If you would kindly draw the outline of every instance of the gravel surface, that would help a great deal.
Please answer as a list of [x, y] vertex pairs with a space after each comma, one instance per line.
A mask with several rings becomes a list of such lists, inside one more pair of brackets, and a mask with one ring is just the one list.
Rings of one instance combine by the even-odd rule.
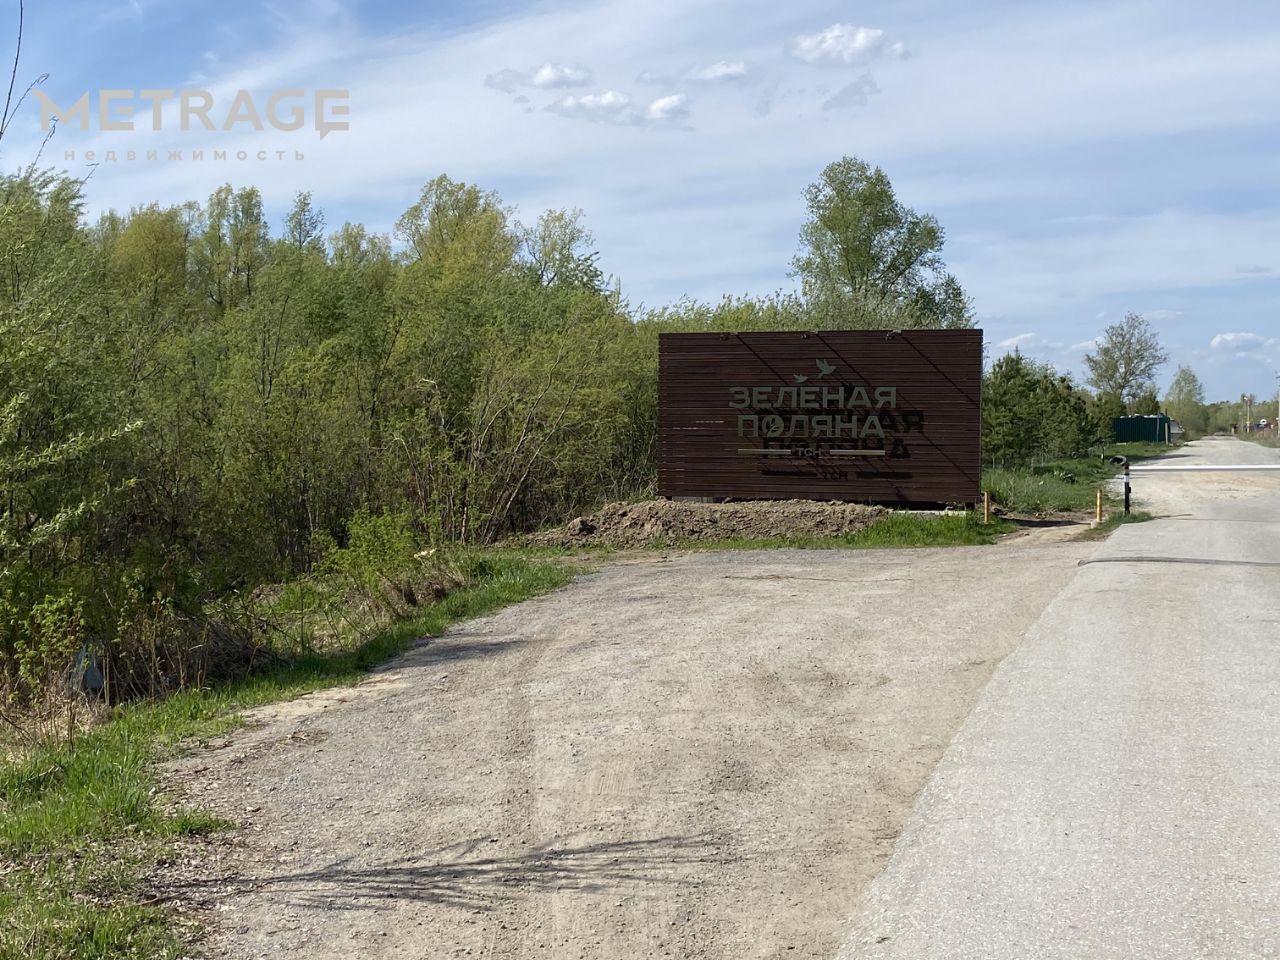
[[175, 766], [172, 782], [189, 797], [243, 823], [244, 830], [208, 843], [182, 895], [209, 902], [207, 952], [212, 956], [338, 958], [830, 958], [840, 941], [850, 909], [886, 861], [917, 794], [994, 669], [1097, 545], [1012, 543], [992, 547], [885, 551], [769, 551], [643, 557], [614, 564], [559, 591], [456, 629], [418, 648], [361, 684], [255, 712], [253, 726]]
[[[1185, 518], [1246, 520], [1279, 519], [1273, 515], [1277, 508], [1276, 495], [1280, 490], [1280, 472], [1136, 473], [1131, 480], [1135, 507], [1148, 510], [1160, 516], [1175, 519]], [[1228, 437], [1211, 437], [1183, 446], [1156, 462], [1157, 466], [1191, 466], [1221, 464], [1262, 465], [1280, 466], [1280, 449]]]

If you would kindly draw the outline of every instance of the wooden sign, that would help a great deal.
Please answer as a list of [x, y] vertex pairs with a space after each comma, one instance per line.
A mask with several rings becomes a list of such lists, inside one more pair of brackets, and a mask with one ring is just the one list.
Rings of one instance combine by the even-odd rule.
[[982, 332], [978, 330], [871, 331], [662, 334], [659, 339], [659, 492], [662, 496], [769, 499], [818, 499], [907, 504], [968, 504], [980, 501]]

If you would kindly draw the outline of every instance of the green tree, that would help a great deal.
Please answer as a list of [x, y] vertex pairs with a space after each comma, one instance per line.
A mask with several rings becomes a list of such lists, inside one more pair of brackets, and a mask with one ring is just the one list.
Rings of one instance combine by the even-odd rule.
[[984, 458], [993, 464], [1009, 466], [1026, 465], [1079, 454], [1092, 443], [1094, 431], [1087, 396], [1077, 388], [1070, 378], [1059, 374], [1050, 365], [1037, 363], [1014, 352], [997, 359], [983, 381], [983, 436]]
[[1165, 406], [1168, 414], [1179, 422], [1191, 436], [1201, 436], [1209, 430], [1209, 412], [1205, 404], [1203, 387], [1199, 379], [1189, 366], [1180, 366], [1175, 374], [1165, 397]]
[[957, 280], [945, 271], [941, 253], [945, 234], [935, 217], [918, 213], [900, 203], [885, 172], [857, 158], [847, 157], [828, 165], [804, 194], [807, 216], [800, 233], [800, 249], [793, 261], [794, 272], [801, 280], [805, 296], [821, 312], [864, 316], [875, 325], [965, 327], [973, 325], [970, 304]]
[[1091, 428], [1094, 438], [1109, 441], [1114, 440], [1114, 419], [1125, 416], [1128, 412], [1127, 405], [1119, 395], [1112, 392], [1103, 392], [1090, 397], [1089, 410]]
[[228, 184], [218, 188], [210, 197], [206, 207], [197, 213], [196, 240], [192, 254], [194, 271], [204, 295], [218, 314], [234, 307], [252, 294], [254, 283], [268, 256], [269, 229], [265, 221], [260, 193], [251, 187], [236, 191]]
[[311, 192], [300, 192], [295, 195], [294, 206], [286, 217], [285, 241], [300, 250], [323, 251], [324, 240], [323, 233], [325, 221], [323, 212], [314, 207]]
[[[590, 233], [579, 211], [548, 211], [525, 227], [494, 193], [441, 176], [429, 181], [395, 227], [400, 244], [350, 223], [323, 237], [324, 215], [305, 191], [272, 234], [257, 190], [226, 184], [203, 202], [112, 211], [85, 225], [78, 184], [47, 173], [0, 179], [0, 475], [0, 682], [21, 676], [30, 651], [49, 650], [61, 684], [69, 650], [94, 637], [118, 678], [134, 691], [153, 691], [155, 683], [131, 685], [136, 670], [162, 685], [184, 675], [170, 656], [207, 649], [198, 636], [233, 594], [295, 577], [374, 527], [444, 541], [490, 541], [578, 514], [604, 500], [643, 495], [655, 482], [658, 333], [669, 330], [769, 330], [966, 325], [971, 310], [963, 289], [941, 269], [937, 224], [898, 205], [882, 174], [866, 170], [863, 199], [832, 193], [830, 224], [846, 234], [826, 236], [815, 221], [806, 293], [679, 303], [640, 314], [603, 275]], [[991, 447], [1007, 459], [1044, 459], [1078, 447], [1081, 392], [1049, 368], [1011, 361], [991, 380]], [[871, 265], [840, 278], [836, 259], [849, 253]], [[856, 244], [859, 208], [871, 224], [865, 249]], [[858, 169], [830, 181], [858, 187]]]
[[1160, 414], [1162, 409], [1159, 395], [1154, 385], [1149, 385], [1132, 399], [1129, 405], [1129, 412], [1134, 415], [1143, 416], [1148, 416]]
[[521, 252], [531, 272], [541, 284], [580, 286], [590, 290], [602, 291], [605, 279], [597, 263], [600, 254], [593, 249], [594, 239], [583, 223], [582, 211], [551, 210], [544, 213], [533, 227], [518, 227]]
[[1141, 394], [1155, 391], [1155, 375], [1168, 358], [1160, 343], [1158, 336], [1144, 317], [1137, 313], [1128, 313], [1121, 322], [1107, 327], [1095, 351], [1084, 358], [1089, 384], [1100, 393], [1112, 393], [1122, 398], [1135, 413], [1133, 406]]
[[[47, 173], [30, 172], [0, 180], [0, 297], [0, 676], [13, 691], [20, 672], [25, 683], [43, 679], [25, 668], [34, 662], [33, 637], [41, 636], [39, 611], [50, 602], [67, 614], [53, 619], [63, 627], [58, 638], [46, 637], [64, 655], [78, 645], [81, 599], [73, 569], [83, 553], [95, 551], [94, 525], [131, 480], [117, 451], [137, 424], [127, 422], [111, 359], [117, 344], [108, 325], [102, 260], [80, 227], [81, 201], [79, 183]], [[74, 626], [78, 636], [67, 636], [65, 630]]]

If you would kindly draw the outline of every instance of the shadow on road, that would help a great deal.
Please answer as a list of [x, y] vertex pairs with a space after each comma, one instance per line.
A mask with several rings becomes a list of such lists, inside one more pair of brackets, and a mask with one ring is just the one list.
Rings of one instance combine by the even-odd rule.
[[[236, 892], [278, 893], [297, 905], [318, 905], [330, 910], [391, 909], [396, 901], [420, 901], [470, 909], [490, 910], [498, 903], [534, 893], [567, 889], [582, 893], [602, 893], [630, 884], [681, 886], [692, 883], [683, 867], [715, 860], [719, 845], [710, 837], [673, 837], [558, 847], [560, 840], [513, 855], [490, 855], [496, 845], [488, 835], [452, 845], [390, 862], [360, 864], [350, 856], [311, 870], [263, 876], [243, 875], [230, 881]], [[184, 885], [185, 896], [201, 899], [227, 896], [227, 877], [217, 883], [217, 891], [201, 880]]]
[[479, 659], [516, 652], [529, 644], [526, 640], [507, 636], [491, 637], [457, 631], [444, 636], [425, 638], [414, 644], [402, 655], [371, 671], [373, 675], [381, 671], [402, 671], [408, 669]]

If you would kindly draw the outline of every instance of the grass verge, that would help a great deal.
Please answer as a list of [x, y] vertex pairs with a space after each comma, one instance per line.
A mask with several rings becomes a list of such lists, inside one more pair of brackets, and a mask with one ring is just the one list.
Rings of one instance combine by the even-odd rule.
[[1239, 434], [1238, 436], [1247, 441], [1256, 443], [1262, 446], [1274, 448], [1280, 448], [1280, 436], [1274, 431], [1254, 431]]
[[163, 701], [118, 708], [109, 723], [65, 743], [50, 744], [0, 768], [0, 917], [0, 960], [166, 960], [186, 954], [171, 915], [162, 906], [144, 903], [146, 875], [162, 862], [175, 838], [216, 830], [226, 825], [200, 810], [166, 810], [154, 773], [156, 761], [174, 752], [183, 740], [204, 739], [237, 726], [243, 709], [358, 679], [367, 669], [399, 653], [420, 636], [437, 635], [452, 623], [484, 615], [563, 585], [575, 574], [571, 566], [495, 551], [474, 561], [471, 582], [353, 649], [328, 656], [308, 655], [234, 685], [182, 692]]
[[[1025, 468], [990, 468], [983, 471], [983, 486], [994, 502], [1010, 512], [1034, 514], [1089, 511], [1095, 508], [1097, 490], [1119, 472], [1120, 468], [1108, 462], [1111, 456], [1123, 455], [1133, 462], [1169, 454], [1173, 448], [1163, 444], [1145, 443], [1129, 443], [1108, 446], [1097, 456], [1061, 460]], [[1111, 501], [1104, 493], [1104, 502]]]

